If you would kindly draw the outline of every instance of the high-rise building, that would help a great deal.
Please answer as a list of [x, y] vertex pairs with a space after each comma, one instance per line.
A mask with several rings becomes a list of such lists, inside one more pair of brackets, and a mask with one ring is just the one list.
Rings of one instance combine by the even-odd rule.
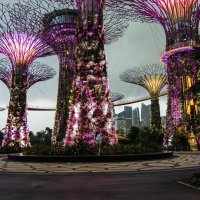
[[114, 121], [115, 129], [118, 130], [118, 125], [117, 127], [118, 122], [117, 124], [118, 115], [116, 114], [114, 106], [113, 107], [113, 113]]
[[124, 113], [125, 121], [126, 133], [127, 135], [130, 130], [132, 126], [132, 107], [128, 106], [124, 106]]
[[123, 132], [126, 136], [126, 133], [127, 135], [132, 126], [132, 107], [128, 106], [124, 106], [124, 111], [121, 112], [117, 114], [117, 128], [118, 132], [122, 134]]
[[140, 114], [138, 106], [137, 108], [133, 109], [132, 116], [132, 126], [139, 127], [140, 127]]
[[124, 111], [123, 111], [119, 113], [118, 113], [116, 118], [117, 122], [117, 129], [119, 134], [124, 135], [126, 130], [125, 124]]
[[141, 111], [141, 122], [143, 127], [150, 127], [151, 121], [151, 105], [146, 105], [143, 103], [142, 102]]

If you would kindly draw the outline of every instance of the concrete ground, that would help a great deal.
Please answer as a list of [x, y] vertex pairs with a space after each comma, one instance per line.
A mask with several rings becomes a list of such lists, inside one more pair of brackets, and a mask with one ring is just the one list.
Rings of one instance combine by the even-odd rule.
[[200, 200], [200, 191], [188, 187], [180, 184], [177, 181], [190, 178], [194, 172], [200, 172], [200, 153], [190, 153], [186, 154], [175, 154], [174, 158], [163, 160], [147, 161], [120, 163], [51, 163], [25, 163], [8, 161], [4, 156], [0, 158], [0, 200], [84, 200], [155, 200], [186, 200], [190, 199], [195, 200]]
[[183, 170], [167, 172], [168, 171], [160, 172], [132, 173], [122, 173], [122, 172], [110, 174], [100, 173], [89, 173], [57, 175], [43, 174], [0, 174], [0, 199], [3, 200], [180, 200], [186, 200], [190, 199], [195, 200], [200, 200], [200, 191], [192, 189], [186, 186], [180, 184], [176, 181], [190, 177], [194, 171], [200, 171], [200, 169], [197, 170]]
[[200, 152], [196, 153], [175, 153], [173, 158], [160, 160], [141, 161], [133, 162], [127, 162], [105, 163], [42, 163], [20, 162], [16, 162], [10, 161], [4, 156], [0, 157], [0, 173], [7, 172], [30, 173], [47, 173], [51, 174], [54, 173], [58, 173], [91, 172], [140, 172], [160, 170], [174, 170], [186, 168], [191, 168], [200, 166]]

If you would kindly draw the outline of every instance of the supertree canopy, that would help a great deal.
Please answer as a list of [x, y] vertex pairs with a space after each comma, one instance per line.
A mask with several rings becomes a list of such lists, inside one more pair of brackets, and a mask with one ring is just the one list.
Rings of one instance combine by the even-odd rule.
[[131, 17], [136, 15], [138, 16], [137, 20], [143, 19], [140, 21], [147, 21], [160, 23], [163, 27], [166, 35], [167, 46], [177, 43], [193, 40], [195, 36], [198, 32], [198, 27], [199, 9], [198, 0], [113, 0], [115, 4], [116, 4], [120, 7], [124, 7], [126, 14]]
[[134, 84], [139, 85], [146, 89], [149, 93], [152, 99], [151, 100], [151, 115], [152, 117], [151, 124], [157, 128], [161, 128], [160, 110], [159, 101], [158, 97], [162, 88], [166, 85], [167, 76], [165, 72], [165, 68], [161, 65], [153, 64], [154, 65], [149, 65], [141, 67], [129, 69], [120, 75], [120, 78], [122, 81]]
[[[69, 106], [72, 102], [74, 97], [73, 94], [74, 87], [73, 82], [75, 78], [74, 75], [76, 70], [75, 65], [75, 49], [77, 45], [78, 41], [75, 37], [75, 33], [77, 29], [77, 22], [79, 13], [78, 10], [79, 8], [76, 0], [60, 2], [59, 1], [43, 0], [41, 1], [37, 0], [32, 1], [27, 1], [26, 4], [37, 10], [39, 18], [41, 18], [43, 34], [43, 39], [54, 48], [59, 58], [60, 65], [59, 74], [60, 74], [59, 79], [58, 93], [56, 114], [53, 135], [52, 140], [54, 144], [56, 141], [56, 137], [59, 141], [66, 132], [67, 122], [69, 112]], [[119, 17], [118, 13], [109, 5], [107, 5], [103, 14], [104, 26], [106, 34], [104, 38], [106, 44], [110, 44], [115, 41], [120, 37], [121, 37], [128, 26], [127, 20]]]
[[200, 12], [199, 7], [199, 0], [122, 0], [114, 0], [116, 4], [126, 7], [126, 11], [127, 15], [134, 15], [143, 16], [148, 19], [161, 24], [163, 26], [166, 36], [166, 50], [162, 53], [161, 60], [163, 62], [167, 65], [168, 83], [168, 95], [167, 128], [167, 133], [174, 132], [174, 130], [170, 130], [170, 127], [176, 127], [182, 124], [184, 124], [188, 131], [196, 132], [200, 131], [193, 127], [198, 127], [199, 110], [195, 109], [197, 96], [193, 94], [188, 96], [185, 92], [190, 87], [196, 84], [198, 78], [199, 64], [193, 60], [192, 60], [190, 55], [193, 50], [193, 46], [196, 46], [196, 37], [198, 34], [199, 16]]
[[119, 93], [113, 92], [110, 93], [111, 102], [114, 102], [120, 100], [124, 98], [124, 95], [123, 95]]
[[[29, 86], [28, 75], [29, 67], [32, 62], [36, 59], [40, 57], [48, 56], [54, 54], [53, 49], [41, 40], [41, 34], [38, 28], [38, 25], [34, 23], [30, 23], [35, 17], [35, 13], [29, 8], [23, 5], [19, 6], [15, 4], [13, 6], [5, 5], [0, 4], [0, 9], [0, 49], [0, 53], [4, 54], [9, 59], [12, 64], [12, 80], [10, 88], [10, 100], [8, 113], [8, 117], [6, 127], [6, 134], [4, 142], [4, 145], [11, 145], [17, 143], [21, 146], [26, 146], [29, 144], [28, 139], [28, 131], [26, 109], [26, 102], [27, 90]], [[13, 14], [13, 13], [17, 14], [21, 17], [16, 21]], [[32, 18], [29, 17], [32, 13]]]
[[11, 87], [12, 71], [12, 66], [10, 65], [10, 61], [8, 59], [4, 58], [0, 60], [0, 80], [6, 85], [8, 89]]
[[[34, 62], [29, 66], [27, 74], [28, 81], [28, 85], [27, 89], [28, 89], [35, 84], [42, 81], [45, 81], [54, 77], [56, 74], [55, 70], [47, 65], [36, 62]], [[6, 58], [2, 58], [4, 59], [0, 59], [0, 79], [7, 87], [10, 91], [12, 84], [12, 79], [14, 70], [12, 65], [8, 59]]]
[[[111, 44], [119, 39], [124, 33], [128, 26], [127, 19], [129, 19], [125, 16], [121, 17], [120, 13], [124, 13], [124, 9], [122, 9], [114, 4], [113, 1], [114, 0], [104, 0], [101, 2], [104, 6], [103, 13], [103, 20], [105, 32], [105, 41], [107, 45]], [[44, 1], [49, 2], [52, 4], [56, 2], [60, 5], [59, 6], [63, 8], [63, 4], [65, 8], [79, 9], [79, 4], [82, 3], [82, 0], [41, 0]], [[101, 0], [83, 0], [84, 4], [89, 6], [93, 5], [94, 8]], [[135, 19], [136, 19], [137, 16], [135, 15], [131, 17]]]

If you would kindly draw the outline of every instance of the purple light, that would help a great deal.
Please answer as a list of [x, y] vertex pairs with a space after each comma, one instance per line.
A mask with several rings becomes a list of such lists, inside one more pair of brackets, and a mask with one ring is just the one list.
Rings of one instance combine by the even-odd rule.
[[7, 56], [11, 61], [14, 66], [25, 66], [33, 62], [36, 58], [53, 54], [53, 51], [46, 45], [37, 37], [31, 35], [19, 33], [20, 34], [14, 33], [10, 33], [12, 34], [8, 34], [2, 35], [0, 37], [0, 52]]
[[193, 46], [184, 46], [186, 47], [182, 47], [174, 49], [173, 49], [167, 52], [166, 51], [162, 54], [160, 58], [161, 62], [162, 62], [167, 65], [168, 63], [168, 58], [177, 53], [181, 52], [192, 51], [194, 50]]

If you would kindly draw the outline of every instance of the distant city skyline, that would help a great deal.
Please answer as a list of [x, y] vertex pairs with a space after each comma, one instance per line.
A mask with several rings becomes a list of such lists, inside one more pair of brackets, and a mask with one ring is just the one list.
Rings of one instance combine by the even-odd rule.
[[[117, 114], [116, 112], [115, 115], [115, 126], [119, 133], [122, 134], [128, 134], [128, 133], [132, 126], [139, 127], [137, 128], [146, 127], [150, 127], [151, 125], [151, 104], [145, 105], [147, 104], [142, 103], [141, 106], [142, 107], [137, 107], [133, 109], [132, 108], [131, 106], [124, 106], [124, 110]], [[163, 127], [165, 127], [166, 120], [166, 116], [161, 116], [162, 126]]]

